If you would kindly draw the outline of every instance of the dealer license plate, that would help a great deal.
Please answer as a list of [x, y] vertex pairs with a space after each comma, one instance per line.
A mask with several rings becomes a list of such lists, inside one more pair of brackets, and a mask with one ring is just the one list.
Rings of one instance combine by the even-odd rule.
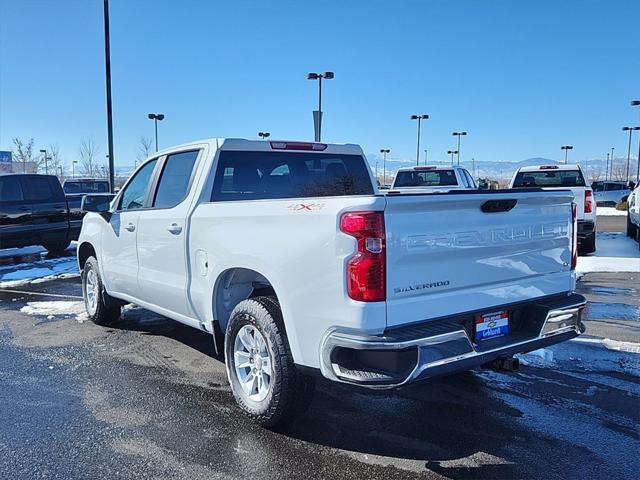
[[492, 313], [478, 314], [475, 316], [476, 328], [476, 340], [477, 342], [506, 335], [509, 333], [509, 315], [508, 311], [497, 311]]

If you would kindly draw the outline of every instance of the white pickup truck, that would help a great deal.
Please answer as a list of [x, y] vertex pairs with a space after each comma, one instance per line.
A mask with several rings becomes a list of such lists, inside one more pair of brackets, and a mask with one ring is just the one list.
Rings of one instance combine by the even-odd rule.
[[443, 192], [451, 190], [474, 189], [478, 188], [471, 175], [465, 168], [457, 166], [449, 166], [433, 165], [431, 166], [420, 166], [400, 168], [396, 173], [391, 190], [398, 190], [408, 192]]
[[587, 254], [596, 252], [596, 202], [594, 201], [593, 190], [586, 182], [581, 169], [578, 165], [562, 164], [564, 165], [547, 165], [523, 167], [517, 170], [511, 181], [510, 188], [542, 188], [546, 190], [567, 190], [572, 192], [577, 208], [577, 235], [579, 252]]
[[216, 351], [224, 355], [230, 386], [240, 407], [261, 425], [270, 426], [303, 412], [311, 398], [317, 374], [334, 381], [374, 388], [389, 388], [466, 369], [569, 339], [581, 333], [585, 298], [575, 293], [576, 213], [570, 192], [535, 189], [483, 191], [470, 190], [431, 194], [380, 194], [362, 151], [358, 146], [215, 138], [160, 151], [141, 165], [110, 204], [102, 197], [87, 195], [84, 200], [85, 216], [77, 248], [87, 314], [97, 325], [117, 323], [123, 303], [133, 303], [213, 335]]

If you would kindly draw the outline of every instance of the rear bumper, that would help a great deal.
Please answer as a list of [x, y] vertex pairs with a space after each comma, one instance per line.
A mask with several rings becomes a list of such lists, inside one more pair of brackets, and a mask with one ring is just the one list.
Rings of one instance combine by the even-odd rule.
[[518, 305], [518, 311], [526, 312], [522, 330], [494, 340], [486, 340], [487, 344], [479, 345], [472, 341], [473, 335], [462, 321], [469, 316], [473, 319], [474, 312], [458, 317], [427, 322], [390, 331], [379, 337], [359, 336], [352, 333], [333, 330], [325, 335], [321, 347], [321, 369], [323, 376], [331, 380], [379, 389], [396, 387], [413, 382], [470, 369], [496, 359], [534, 350], [558, 343], [579, 335], [584, 329], [581, 318], [587, 300], [577, 293]]
[[577, 235], [579, 240], [584, 239], [594, 234], [596, 230], [595, 223], [594, 221], [579, 220], [577, 223], [578, 225], [578, 230]]

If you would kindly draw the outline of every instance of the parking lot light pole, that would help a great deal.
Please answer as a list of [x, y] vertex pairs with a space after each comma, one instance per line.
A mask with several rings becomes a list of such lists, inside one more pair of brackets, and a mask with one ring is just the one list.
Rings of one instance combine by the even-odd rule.
[[427, 165], [428, 163], [428, 150], [426, 149], [424, 149], [424, 155], [425, 153], [424, 160], [424, 165]]
[[158, 128], [157, 123], [158, 121], [162, 121], [165, 117], [165, 115], [160, 113], [157, 114], [153, 113], [149, 113], [147, 118], [154, 120], [155, 128], [155, 150], [157, 153], [158, 149]]
[[42, 149], [41, 148], [40, 153], [43, 153], [45, 165], [45, 174], [48, 174], [48, 168], [47, 157], [47, 153], [46, 149]]
[[633, 127], [626, 126], [621, 129], [624, 131], [629, 131], [628, 150], [627, 160], [626, 173], [626, 182], [628, 183], [629, 181], [630, 157], [632, 138], [632, 132], [635, 130], [640, 130], [639, 126]]
[[452, 134], [453, 136], [457, 136], [457, 144], [458, 148], [457, 149], [457, 164], [460, 165], [460, 154], [461, 140], [461, 136], [466, 136], [468, 132], [464, 131], [462, 132], [453, 132]]
[[411, 115], [410, 119], [418, 121], [417, 134], [417, 145], [416, 162], [416, 166], [420, 165], [419, 164], [420, 141], [421, 131], [421, 121], [424, 120], [429, 119], [429, 115], [425, 114], [420, 114], [422, 115]]
[[72, 163], [72, 178], [75, 178], [75, 165], [78, 163], [77, 160], [73, 160]]
[[446, 152], [451, 155], [451, 165], [455, 164], [454, 163], [454, 155], [457, 155], [458, 153], [458, 151], [456, 150], [450, 150]]
[[[640, 183], [640, 139], [639, 137], [638, 146], [637, 169], [636, 176], [636, 185]], [[634, 100], [630, 102], [631, 107], [632, 106], [640, 106], [640, 100]]]
[[605, 181], [609, 180], [608, 179], [608, 173], [609, 167], [610, 155], [607, 151], [606, 158], [606, 162], [605, 177]]
[[109, 160], [109, 181], [111, 193], [114, 193], [114, 179], [115, 175], [114, 158], [113, 135], [112, 108], [111, 75], [110, 48], [110, 34], [109, 11], [109, 0], [104, 0], [103, 6], [104, 10], [104, 36], [105, 58], [106, 97], [107, 123], [107, 137]]
[[322, 79], [334, 79], [334, 72], [327, 71], [322, 74], [320, 73], [308, 73], [307, 78], [309, 80], [318, 80], [318, 110], [314, 114], [314, 124], [315, 136], [314, 136], [316, 143], [321, 141], [322, 112]]
[[567, 164], [568, 160], [568, 151], [573, 149], [573, 146], [571, 145], [563, 145], [562, 147], [561, 145], [561, 150], [564, 150], [565, 154], [565, 156], [564, 163]]
[[258, 132], [258, 136], [262, 138], [264, 140], [269, 137], [270, 137], [270, 132]]
[[386, 185], [386, 158], [388, 153], [390, 153], [390, 149], [381, 149], [380, 151], [383, 155], [383, 186]]

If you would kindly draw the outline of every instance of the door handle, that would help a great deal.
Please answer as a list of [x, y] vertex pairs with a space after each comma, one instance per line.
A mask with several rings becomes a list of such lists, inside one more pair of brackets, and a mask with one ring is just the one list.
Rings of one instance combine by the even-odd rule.
[[130, 223], [124, 228], [128, 231], [131, 232], [135, 231], [136, 226], [132, 223]]
[[29, 207], [26, 207], [22, 206], [24, 207], [19, 207], [18, 210], [21, 211], [28, 211], [29, 209]]
[[171, 233], [175, 235], [177, 235], [181, 233], [182, 229], [182, 227], [175, 223], [173, 223], [167, 227], [167, 230]]

